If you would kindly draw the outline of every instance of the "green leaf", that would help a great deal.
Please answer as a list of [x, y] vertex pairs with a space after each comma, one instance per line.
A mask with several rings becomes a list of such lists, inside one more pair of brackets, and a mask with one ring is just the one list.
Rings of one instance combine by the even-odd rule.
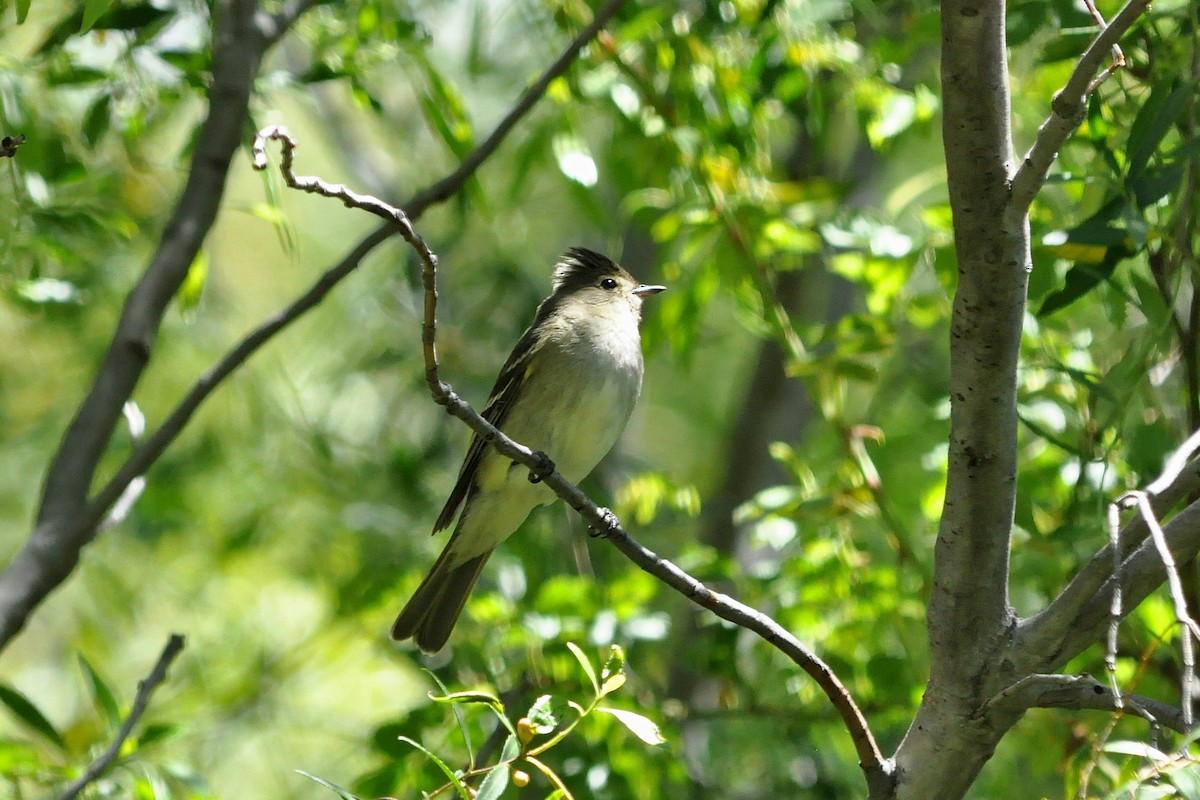
[[[459, 704], [451, 702], [450, 707], [455, 718], [468, 755], [468, 763], [474, 764], [475, 754], [466, 718]], [[444, 697], [450, 694], [447, 686], [431, 670], [422, 669], [439, 689]], [[508, 721], [501, 709], [496, 711], [501, 720]]]
[[177, 293], [176, 298], [182, 311], [187, 312], [193, 310], [199, 304], [206, 282], [209, 270], [209, 261], [205, 251], [199, 250], [195, 256]]
[[[464, 691], [441, 695], [430, 693], [430, 697], [434, 702], [450, 704], [457, 714], [457, 705], [462, 704], [478, 703], [486, 705], [493, 710], [497, 718], [512, 734], [516, 733], [515, 727], [505, 714], [505, 708], [502, 701], [492, 693], [480, 690]], [[460, 722], [465, 738], [467, 731], [465, 721], [460, 718]]]
[[25, 724], [61, 749], [66, 749], [65, 743], [54, 727], [29, 699], [15, 689], [4, 684], [0, 684], [0, 703], [6, 706]]
[[498, 800], [508, 786], [510, 774], [510, 763], [519, 753], [519, 744], [516, 735], [509, 735], [506, 740], [500, 756], [500, 763], [488, 772], [478, 789], [475, 800]]
[[1156, 84], [1131, 125], [1126, 147], [1127, 155], [1127, 173], [1130, 180], [1139, 176], [1146, 166], [1150, 158], [1171, 128], [1188, 106], [1187, 99], [1193, 90], [1191, 84], [1174, 77], [1168, 82], [1165, 78]]
[[98, 18], [92, 26], [97, 30], [141, 30], [159, 26], [166, 23], [168, 17], [172, 15], [171, 11], [162, 10], [148, 3], [146, 4], [116, 8]]
[[85, 143], [93, 149], [108, 130], [111, 120], [111, 107], [112, 95], [106, 92], [101, 94], [88, 110], [83, 120], [82, 131]]
[[16, 6], [17, 24], [24, 24], [31, 6], [31, 0], [17, 0]]
[[553, 711], [553, 699], [551, 695], [546, 694], [539, 697], [531, 706], [525, 716], [535, 733], [539, 735], [545, 735], [551, 733], [558, 726], [558, 719]]
[[597, 697], [600, 697], [600, 684], [594, 669], [581, 649], [573, 642], [568, 641], [566, 645], [579, 662], [584, 672], [592, 685]]
[[81, 654], [78, 658], [82, 670], [90, 688], [96, 707], [102, 711], [107, 722], [111, 727], [116, 728], [122, 724], [122, 717], [118, 703], [114, 694], [108, 685], [85, 657]]
[[601, 683], [600, 696], [605, 696], [619, 689], [626, 681], [626, 676], [624, 672], [625, 656], [623, 649], [617, 643], [610, 646], [609, 656], [603, 666], [600, 677]]
[[91, 29], [105, 12], [107, 12], [113, 3], [112, 0], [85, 0], [84, 4], [82, 17], [80, 25], [80, 33], [85, 33]]
[[1120, 262], [1132, 254], [1123, 248], [1114, 247], [1109, 249], [1103, 260], [1098, 264], [1078, 262], [1068, 271], [1062, 289], [1047, 296], [1037, 312], [1037, 317], [1045, 317], [1070, 305], [1085, 295], [1101, 283], [1109, 279]]
[[504, 707], [502, 701], [493, 693], [481, 690], [468, 690], [442, 695], [429, 694], [431, 700], [441, 703], [481, 703], [490, 705], [502, 711]]
[[106, 72], [95, 68], [72, 64], [49, 71], [46, 79], [49, 84], [55, 86], [78, 86], [107, 81], [110, 75]]
[[360, 800], [355, 795], [335, 784], [323, 778], [302, 770], [296, 770], [297, 773], [331, 790], [340, 796], [344, 800]]
[[176, 733], [180, 726], [172, 724], [153, 723], [146, 726], [143, 732], [137, 738], [137, 743], [138, 747], [145, 747], [167, 739]]
[[1175, 190], [1179, 186], [1187, 167], [1187, 161], [1178, 160], [1145, 170], [1127, 181], [1127, 186], [1134, 196], [1136, 204], [1140, 209], [1152, 205]]
[[443, 761], [433, 753], [418, 742], [402, 735], [400, 741], [407, 743], [425, 754], [442, 772], [456, 789], [461, 800], [471, 800], [470, 792], [459, 776], [457, 772], [453, 770]]
[[596, 711], [612, 715], [636, 736], [644, 742], [650, 745], [660, 745], [667, 741], [661, 732], [657, 724], [641, 714], [621, 709], [606, 707], [597, 707]]

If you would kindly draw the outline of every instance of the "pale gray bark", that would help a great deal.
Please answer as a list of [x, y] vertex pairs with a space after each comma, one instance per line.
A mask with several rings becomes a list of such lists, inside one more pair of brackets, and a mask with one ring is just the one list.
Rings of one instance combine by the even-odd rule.
[[[958, 281], [951, 321], [951, 422], [946, 497], [935, 549], [934, 581], [928, 611], [932, 669], [918, 713], [895, 755], [895, 786], [871, 796], [904, 800], [956, 800], [963, 797], [1003, 736], [1028, 708], [1041, 705], [1110, 709], [1115, 701], [1063, 683], [1046, 674], [1102, 637], [1109, 617], [1113, 558], [1103, 551], [1044, 613], [1021, 623], [1008, 602], [1009, 556], [1017, 477], [1016, 414], [1017, 369], [1031, 258], [1027, 210], [1060, 147], [1076, 126], [1102, 59], [1146, 6], [1133, 1], [1092, 44], [1062, 92], [1055, 97], [1045, 125], [1020, 165], [1014, 165], [1003, 0], [942, 0], [943, 133], [958, 266]], [[1120, 573], [1130, 608], [1163, 581], [1163, 569], [1152, 549], [1144, 542]], [[1192, 506], [1168, 525], [1168, 535], [1182, 558], [1195, 553], [1200, 541], [1200, 511]], [[1127, 547], [1142, 541], [1131, 525]]]

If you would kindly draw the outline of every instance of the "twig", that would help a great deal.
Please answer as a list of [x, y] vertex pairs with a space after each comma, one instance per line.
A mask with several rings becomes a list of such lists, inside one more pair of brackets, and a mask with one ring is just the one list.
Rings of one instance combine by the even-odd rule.
[[1151, 506], [1146, 492], [1135, 491], [1127, 493], [1115, 501], [1114, 505], [1124, 508], [1137, 507], [1149, 530], [1150, 535], [1164, 567], [1177, 621], [1182, 627], [1181, 653], [1184, 670], [1181, 679], [1181, 705], [1184, 721], [1190, 729], [1192, 718], [1192, 694], [1195, 677], [1195, 664], [1192, 640], [1200, 641], [1200, 628], [1188, 612], [1186, 599], [1175, 561], [1171, 553], [1164, 534]]
[[1011, 199], [1013, 210], [1022, 214], [1026, 211], [1044, 182], [1047, 174], [1061, 147], [1079, 124], [1085, 111], [1087, 99], [1099, 84], [1124, 63], [1123, 56], [1114, 56], [1114, 64], [1097, 78], [1096, 74], [1100, 64], [1134, 23], [1149, 8], [1150, 0], [1129, 0], [1109, 24], [1104, 25], [1102, 17], [1097, 14], [1101, 29], [1080, 59], [1064, 87], [1055, 96], [1051, 104], [1052, 111], [1040, 128], [1034, 142], [1014, 174], [1011, 183]]
[[[338, 263], [326, 271], [305, 293], [249, 334], [201, 377], [167, 419], [121, 467], [89, 503], [81, 518], [82, 525], [93, 526], [122, 495], [128, 485], [152, 465], [179, 434], [195, 412], [212, 391], [269, 340], [325, 298], [334, 287], [358, 268], [364, 258], [380, 244], [395, 234], [402, 225], [389, 211], [392, 206], [367, 195], [340, 196], [337, 191], [350, 192], [345, 186], [332, 186], [326, 195], [341, 198], [350, 207], [352, 198], [362, 202], [358, 206], [382, 217], [387, 224], [367, 235]], [[519, 120], [528, 113], [552, 81], [563, 74], [586, 44], [611, 17], [625, 0], [610, 0], [587, 27], [581, 31], [530, 88], [526, 90], [489, 136], [449, 175], [416, 194], [406, 206], [405, 220], [415, 220], [433, 204], [443, 201], [457, 192], [496, 149]], [[287, 160], [285, 175], [291, 174], [291, 158], [295, 145], [282, 127], [264, 130], [256, 139], [255, 152], [261, 151], [263, 138], [273, 138], [286, 143], [282, 155]]]
[[486, 139], [469, 155], [455, 171], [436, 183], [419, 192], [404, 205], [410, 218], [416, 220], [428, 206], [445, 200], [457, 192], [465, 182], [496, 149], [515, 125], [540, 99], [554, 80], [564, 74], [577, 58], [584, 47], [592, 41], [626, 0], [610, 0], [596, 12], [591, 22], [581, 30], [560, 55], [524, 93]]
[[[1113, 43], [1112, 48], [1112, 62], [1100, 75], [1093, 79], [1088, 88], [1089, 95], [1110, 76], [1126, 64], [1123, 52], [1119, 44]], [[1086, 7], [1101, 31], [1105, 30], [1108, 24], [1095, 4], [1094, 0], [1085, 0]]]
[[[1094, 555], [1090, 560], [1046, 608], [1020, 623], [1017, 635], [1019, 646], [1038, 666], [1038, 671], [1053, 669], [1051, 662], [1071, 657], [1074, 653], [1063, 655], [1063, 643], [1067, 638], [1076, 638], [1078, 621], [1108, 581], [1119, 578], [1122, 566], [1149, 533], [1145, 520], [1139, 515], [1126, 524], [1121, 531], [1117, 548], [1111, 542]], [[1189, 437], [1167, 460], [1163, 473], [1148, 485], [1147, 492], [1151, 497], [1151, 506], [1157, 515], [1162, 515], [1200, 488], [1200, 461], [1184, 462], [1195, 449], [1199, 432]], [[1123, 553], [1117, 561], [1117, 549]], [[1109, 622], [1111, 628], [1111, 600]]]
[[1117, 503], [1110, 503], [1107, 512], [1107, 524], [1109, 532], [1109, 546], [1112, 552], [1112, 573], [1114, 581], [1110, 606], [1110, 616], [1104, 660], [1111, 690], [1118, 706], [1121, 702], [1121, 693], [1116, 673], [1119, 629], [1123, 615], [1122, 608], [1122, 591], [1120, 577], [1122, 558], [1120, 542], [1120, 509]]
[[101, 756], [94, 761], [83, 774], [64, 791], [58, 800], [73, 800], [90, 783], [102, 775], [116, 759], [122, 747], [148, 706], [151, 694], [166, 677], [167, 669], [184, 647], [185, 641], [182, 635], [172, 634], [154, 667], [146, 678], [139, 682], [136, 696], [129, 714], [126, 718], [113, 741]]
[[294, 141], [283, 127], [273, 126], [260, 132], [254, 147], [256, 168], [262, 169], [266, 165], [264, 148], [267, 139], [279, 140], [284, 145], [280, 168], [287, 186], [343, 201], [346, 205], [368, 211], [393, 223], [421, 260], [425, 296], [422, 341], [427, 383], [434, 400], [451, 414], [463, 421], [501, 454], [538, 472], [539, 478], [583, 517], [590, 527], [609, 540], [635, 564], [697, 604], [756, 634], [786, 655], [817, 682], [843, 718], [853, 740], [864, 772], [872, 784], [890, 779], [892, 768], [881, 752], [860, 709], [830, 667], [775, 621], [752, 608], [710, 589], [682, 569], [645, 548], [631, 538], [611, 511], [600, 507], [557, 471], [545, 475], [544, 456], [513, 440], [483, 418], [440, 377], [436, 346], [437, 274], [438, 259], [402, 211], [372, 196], [360, 194], [342, 185], [326, 183], [318, 178], [297, 176], [292, 173]]

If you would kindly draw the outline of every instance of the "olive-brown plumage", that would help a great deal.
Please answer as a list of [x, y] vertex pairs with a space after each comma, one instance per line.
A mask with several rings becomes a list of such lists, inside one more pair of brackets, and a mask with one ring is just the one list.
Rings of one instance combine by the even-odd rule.
[[[555, 267], [553, 293], [539, 305], [533, 324], [525, 331], [502, 368], [482, 416], [516, 441], [547, 454], [565, 479], [578, 484], [599, 462], [619, 438], [640, 393], [643, 367], [639, 328], [642, 299], [666, 288], [639, 284], [628, 272], [603, 255], [579, 247], [568, 250]], [[535, 507], [554, 501], [555, 495], [545, 485], [528, 481], [528, 469], [502, 456], [476, 435], [472, 439], [457, 480], [433, 528], [436, 534], [458, 519], [448, 543], [395, 622], [391, 635], [398, 640], [413, 638], [422, 651], [435, 652], [443, 648], [490, 553], [502, 541], [516, 531]]]

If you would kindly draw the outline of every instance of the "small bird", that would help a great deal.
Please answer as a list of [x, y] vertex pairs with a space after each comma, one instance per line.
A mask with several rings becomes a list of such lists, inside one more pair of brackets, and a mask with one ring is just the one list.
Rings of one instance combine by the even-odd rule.
[[[514, 440], [548, 456], [562, 476], [574, 484], [586, 477], [613, 446], [626, 425], [641, 389], [643, 366], [639, 327], [643, 298], [663, 291], [665, 286], [640, 284], [624, 269], [605, 256], [583, 248], [571, 248], [562, 256], [554, 270], [552, 294], [539, 305], [533, 324], [524, 332], [501, 370], [482, 416]], [[499, 454], [476, 433], [472, 439], [456, 483], [434, 526], [434, 534], [448, 527], [458, 513], [458, 521], [444, 550], [397, 618], [391, 634], [396, 641], [413, 638], [420, 649], [431, 654], [443, 648], [492, 549], [515, 532], [535, 507], [553, 502], [557, 496], [524, 467]]]

